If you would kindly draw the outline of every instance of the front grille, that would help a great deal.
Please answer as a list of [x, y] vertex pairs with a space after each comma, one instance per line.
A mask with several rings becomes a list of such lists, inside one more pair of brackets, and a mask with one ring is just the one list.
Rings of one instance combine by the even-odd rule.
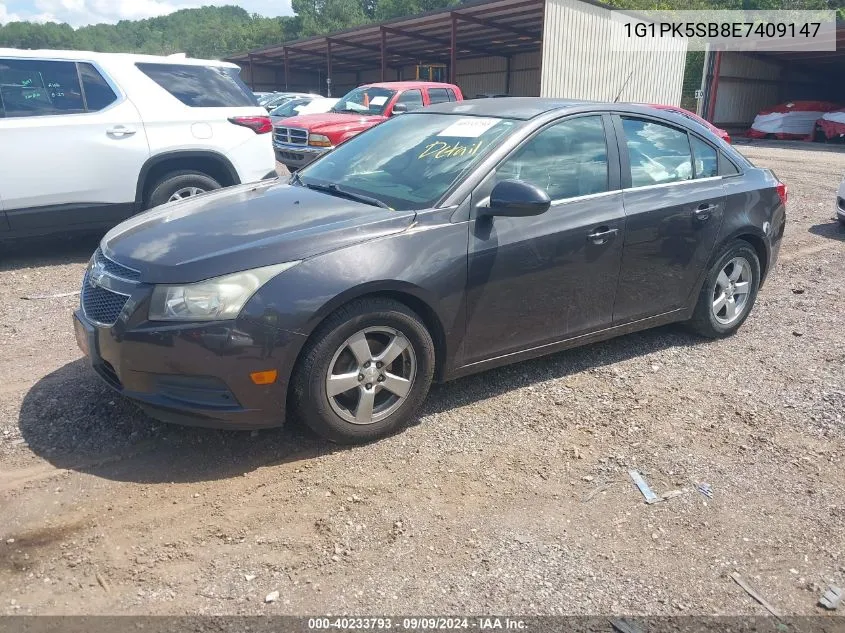
[[308, 135], [308, 131], [304, 129], [281, 127], [276, 127], [274, 133], [274, 140], [280, 143], [303, 145], [307, 145]]
[[101, 265], [106, 273], [114, 277], [130, 281], [138, 281], [140, 278], [140, 272], [117, 263], [105, 257], [99, 247], [94, 254], [95, 264]]
[[81, 304], [86, 317], [99, 324], [110, 326], [114, 324], [128, 301], [130, 296], [115, 293], [90, 283], [90, 277], [87, 272], [83, 281], [81, 296]]

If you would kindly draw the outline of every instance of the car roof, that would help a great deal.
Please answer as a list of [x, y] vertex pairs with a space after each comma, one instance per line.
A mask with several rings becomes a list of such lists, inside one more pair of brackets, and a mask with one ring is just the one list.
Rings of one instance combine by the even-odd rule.
[[392, 82], [377, 82], [366, 84], [359, 87], [377, 87], [395, 89], [409, 89], [427, 87], [455, 88], [456, 87], [452, 84], [440, 82], [424, 81], [396, 81]]
[[217, 60], [195, 59], [179, 55], [169, 56], [146, 55], [126, 53], [105, 53], [89, 51], [43, 49], [34, 50], [7, 48], [0, 48], [0, 57], [31, 59], [62, 60], [75, 61], [79, 60], [86, 61], [95, 61], [103, 59], [119, 59], [131, 62], [191, 65], [214, 66], [232, 68], [239, 68], [236, 64]]
[[[583, 111], [610, 111], [635, 114], [655, 115], [655, 108], [644, 104], [621, 103], [565, 99], [528, 97], [509, 97], [501, 99], [493, 99], [487, 98], [467, 100], [460, 102], [445, 102], [429, 106], [422, 110], [415, 110], [408, 114], [429, 113], [456, 114], [468, 116], [481, 116], [528, 120], [552, 112]], [[665, 118], [674, 120], [677, 115], [666, 113]]]

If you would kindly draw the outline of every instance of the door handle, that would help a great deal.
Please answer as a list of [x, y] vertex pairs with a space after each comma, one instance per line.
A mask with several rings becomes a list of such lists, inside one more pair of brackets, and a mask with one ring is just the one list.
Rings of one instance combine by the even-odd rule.
[[590, 233], [588, 235], [588, 240], [598, 245], [601, 245], [606, 243], [619, 232], [619, 228], [609, 228], [606, 226], [602, 226], [595, 229]]
[[716, 210], [718, 205], [714, 204], [703, 204], [694, 210], [693, 215], [696, 219], [703, 221], [710, 219], [711, 212]]
[[106, 131], [109, 136], [117, 137], [118, 138], [127, 137], [135, 134], [137, 130], [121, 125], [117, 125], [110, 128]]

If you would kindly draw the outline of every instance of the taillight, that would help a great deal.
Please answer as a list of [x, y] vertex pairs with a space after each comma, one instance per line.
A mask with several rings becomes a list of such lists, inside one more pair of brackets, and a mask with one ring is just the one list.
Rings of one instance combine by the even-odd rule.
[[241, 116], [239, 117], [232, 117], [227, 120], [234, 124], [249, 128], [257, 134], [263, 134], [272, 132], [273, 126], [270, 117], [264, 116]]
[[788, 188], [785, 183], [779, 182], [776, 188], [777, 189], [777, 193], [783, 204], [786, 205], [788, 197]]

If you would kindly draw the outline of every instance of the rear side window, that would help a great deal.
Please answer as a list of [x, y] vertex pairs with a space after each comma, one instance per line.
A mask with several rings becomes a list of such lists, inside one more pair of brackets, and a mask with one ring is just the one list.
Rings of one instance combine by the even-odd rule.
[[672, 127], [651, 121], [623, 117], [622, 122], [630, 163], [632, 187], [640, 187], [688, 180], [693, 178], [692, 159], [689, 140], [687, 133]]
[[75, 62], [16, 59], [0, 59], [0, 113], [7, 117], [31, 117], [85, 112], [81, 88]]
[[438, 88], [431, 88], [427, 90], [429, 95], [429, 100], [431, 104], [446, 102], [450, 101], [450, 99], [446, 89]]
[[718, 151], [708, 144], [694, 136], [690, 136], [690, 140], [692, 148], [695, 168], [695, 179], [714, 177], [719, 175], [718, 157]]
[[152, 80], [188, 107], [241, 107], [258, 105], [257, 100], [240, 78], [237, 69], [223, 67], [149, 63], [137, 63], [137, 67]]
[[457, 98], [454, 91], [451, 89], [446, 89], [448, 96], [450, 101], [457, 101]]
[[421, 108], [423, 107], [423, 100], [421, 91], [416, 89], [403, 91], [396, 102], [399, 103], [406, 104], [409, 111]]
[[733, 175], [739, 174], [741, 172], [734, 163], [726, 157], [726, 156], [722, 151], [719, 154], [719, 171], [720, 175], [728, 176]]
[[98, 111], [103, 109], [115, 102], [118, 98], [114, 91], [94, 66], [88, 63], [79, 63], [78, 66], [84, 92], [85, 96], [85, 102], [88, 111]]

